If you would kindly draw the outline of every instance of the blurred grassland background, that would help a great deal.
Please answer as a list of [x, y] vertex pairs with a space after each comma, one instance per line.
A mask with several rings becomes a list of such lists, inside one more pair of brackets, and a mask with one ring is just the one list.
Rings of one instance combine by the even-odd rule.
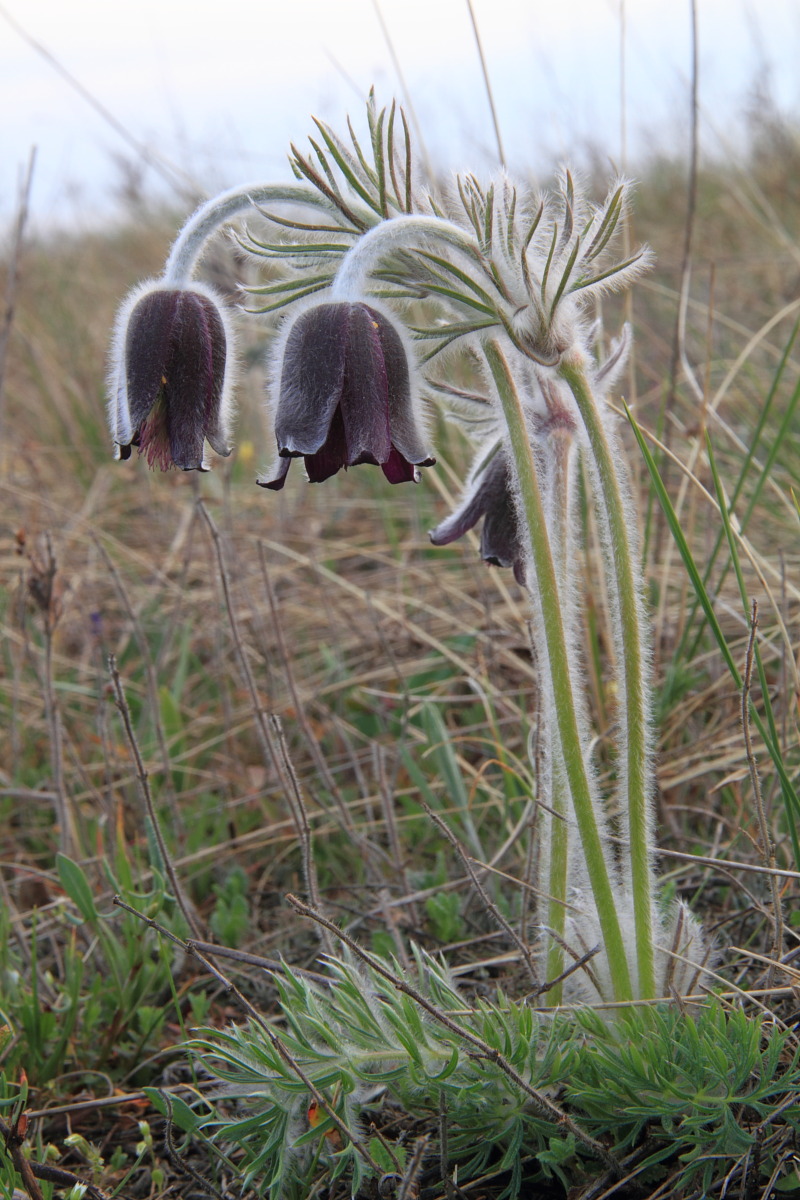
[[[159, 271], [184, 212], [137, 193], [126, 220], [88, 234], [26, 237], [17, 253], [10, 234], [1, 269], [9, 300], [0, 402], [0, 1001], [9, 1029], [0, 1060], [9, 1096], [24, 1069], [40, 1107], [134, 1090], [179, 1075], [185, 1025], [237, 1015], [221, 988], [110, 907], [115, 891], [178, 931], [184, 928], [165, 885], [159, 848], [146, 819], [135, 754], [140, 751], [168, 849], [198, 923], [222, 944], [311, 967], [319, 950], [318, 938], [282, 902], [286, 891], [302, 891], [302, 857], [286, 779], [304, 796], [325, 909], [368, 945], [406, 957], [409, 938], [438, 951], [476, 979], [515, 989], [516, 955], [470, 890], [462, 865], [419, 807], [420, 795], [442, 815], [470, 854], [515, 880], [527, 879], [536, 845], [528, 799], [535, 784], [537, 693], [522, 596], [509, 573], [483, 566], [473, 541], [436, 551], [426, 537], [457, 494], [468, 458], [457, 431], [419, 486], [388, 489], [368, 467], [310, 488], [294, 470], [284, 494], [265, 494], [253, 482], [271, 453], [263, 433], [264, 329], [252, 321], [243, 338], [237, 451], [206, 476], [155, 475], [140, 461], [112, 463], [104, 418], [106, 349], [116, 307], [129, 285]], [[750, 630], [726, 543], [714, 552], [721, 526], [704, 438], [710, 434], [720, 477], [746, 541], [741, 566], [746, 592], [759, 603], [759, 638], [773, 718], [790, 779], [800, 776], [797, 673], [800, 666], [800, 416], [800, 356], [793, 336], [800, 311], [800, 135], [797, 122], [763, 98], [751, 108], [747, 143], [736, 162], [699, 164], [683, 332], [676, 342], [687, 213], [687, 161], [664, 156], [643, 163], [629, 237], [653, 245], [657, 265], [632, 296], [605, 304], [606, 335], [632, 320], [636, 350], [623, 392], [652, 441], [655, 456], [734, 658], [742, 669]], [[745, 989], [758, 984], [773, 933], [764, 877], [730, 869], [731, 861], [763, 866], [740, 721], [740, 697], [694, 597], [629, 432], [625, 434], [641, 493], [644, 570], [653, 613], [663, 873], [717, 935], [723, 979]], [[601, 769], [612, 771], [606, 743], [616, 701], [608, 683], [610, 642], [598, 589], [596, 532], [586, 516], [584, 637]], [[138, 1194], [157, 1194], [156, 1155], [137, 1149], [136, 1116], [120, 1116], [112, 1136], [98, 1109], [77, 1126], [106, 1150], [105, 1184], [138, 1162]], [[763, 746], [755, 745], [778, 866], [797, 872], [790, 822]], [[248, 269], [222, 238], [205, 261], [204, 272], [233, 298]], [[279, 717], [291, 770], [276, 770], [259, 733], [259, 709]], [[525, 890], [493, 875], [493, 899], [522, 927], [532, 906]], [[789, 952], [800, 922], [797, 876], [781, 879]], [[261, 970], [244, 968], [239, 985], [268, 1009], [273, 994]], [[113, 654], [130, 711], [135, 747], [123, 728], [108, 668]], [[80, 885], [55, 855], [81, 862], [93, 899], [78, 904]], [[58, 1143], [66, 1128], [54, 1117], [43, 1136]], [[592, 170], [602, 195], [605, 167], [599, 153]], [[255, 681], [255, 700], [241, 667], [243, 654]]]

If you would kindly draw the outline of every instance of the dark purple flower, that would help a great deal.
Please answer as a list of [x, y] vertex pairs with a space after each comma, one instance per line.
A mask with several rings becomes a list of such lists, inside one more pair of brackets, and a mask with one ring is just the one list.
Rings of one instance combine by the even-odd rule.
[[303, 457], [310, 482], [322, 482], [342, 469], [367, 462], [380, 466], [390, 483], [418, 480], [418, 467], [430, 465], [435, 461], [425, 447], [414, 409], [407, 353], [400, 335], [388, 316], [364, 303], [334, 302], [313, 306], [301, 314], [291, 326], [283, 349], [274, 427], [281, 462], [259, 484], [277, 491], [283, 487], [292, 457]]
[[510, 471], [505, 452], [498, 448], [486, 466], [474, 473], [459, 507], [430, 533], [432, 544], [439, 546], [447, 545], [461, 537], [483, 518], [480, 549], [482, 558], [488, 563], [504, 567], [512, 567], [517, 582], [524, 586], [524, 557], [519, 538], [519, 529], [514, 501], [510, 489]]
[[231, 415], [232, 361], [231, 331], [222, 304], [212, 290], [199, 283], [185, 288], [149, 283], [136, 290], [119, 313], [115, 333], [110, 384], [109, 420], [119, 459], [128, 459], [134, 445], [150, 464], [167, 471], [173, 465], [184, 470], [205, 470], [205, 441], [221, 456], [230, 454], [229, 429]]

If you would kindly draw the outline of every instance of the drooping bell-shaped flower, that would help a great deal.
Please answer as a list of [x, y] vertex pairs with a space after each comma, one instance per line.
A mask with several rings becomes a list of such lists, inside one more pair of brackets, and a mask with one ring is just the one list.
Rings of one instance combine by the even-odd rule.
[[151, 465], [167, 471], [172, 465], [184, 470], [206, 470], [205, 441], [221, 456], [231, 453], [229, 438], [232, 410], [233, 344], [231, 327], [221, 300], [207, 285], [194, 282], [185, 287], [150, 281], [135, 290], [120, 310], [115, 328], [109, 384], [109, 422], [118, 460], [129, 458], [134, 445]]
[[510, 470], [505, 451], [499, 447], [485, 465], [481, 465], [473, 472], [459, 507], [430, 533], [431, 542], [437, 546], [447, 545], [463, 536], [483, 518], [480, 549], [482, 559], [493, 565], [513, 568], [516, 580], [524, 586], [524, 556], [520, 540], [517, 516], [513, 497], [510, 488]]
[[273, 423], [280, 461], [258, 483], [276, 491], [283, 487], [292, 458], [303, 457], [310, 482], [322, 482], [343, 468], [365, 463], [379, 465], [390, 483], [418, 480], [418, 467], [430, 465], [436, 460], [427, 450], [413, 401], [408, 355], [402, 338], [389, 316], [362, 302], [329, 302], [306, 309], [289, 328], [280, 357]]

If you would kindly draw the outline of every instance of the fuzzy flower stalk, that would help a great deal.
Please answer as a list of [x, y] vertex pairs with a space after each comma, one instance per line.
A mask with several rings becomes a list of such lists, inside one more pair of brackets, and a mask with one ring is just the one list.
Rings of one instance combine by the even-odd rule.
[[[115, 343], [110, 425], [121, 458], [137, 445], [153, 465], [201, 466], [204, 439], [221, 454], [228, 448], [229, 316], [216, 298], [192, 280], [206, 242], [218, 228], [246, 209], [259, 222], [237, 238], [254, 261], [270, 265], [270, 281], [250, 288], [250, 311], [276, 323], [269, 363], [270, 465], [257, 482], [274, 492], [283, 489], [292, 459], [302, 459], [309, 480], [318, 484], [357, 465], [377, 465], [389, 483], [415, 482], [434, 463], [425, 416], [436, 407], [468, 433], [475, 458], [458, 507], [430, 535], [435, 546], [446, 546], [480, 524], [482, 558], [512, 571], [529, 595], [543, 711], [543, 763], [537, 786], [544, 830], [540, 859], [539, 960], [544, 989], [551, 1004], [575, 998], [594, 1004], [691, 993], [703, 973], [706, 951], [699, 925], [681, 904], [661, 904], [654, 867], [654, 780], [649, 631], [643, 598], [634, 494], [608, 399], [628, 354], [630, 333], [626, 328], [601, 360], [595, 350], [601, 339], [592, 321], [600, 296], [629, 286], [649, 264], [646, 248], [621, 261], [612, 252], [631, 189], [625, 180], [615, 180], [599, 205], [583, 197], [565, 170], [552, 194], [531, 194], [503, 177], [486, 186], [470, 175], [458, 177], [449, 197], [416, 187], [408, 127], [396, 108], [381, 112], [369, 101], [369, 147], [344, 141], [320, 121], [313, 156], [292, 150], [293, 185], [259, 184], [231, 191], [201, 207], [178, 237], [161, 280], [137, 293], [121, 311]], [[604, 796], [598, 781], [583, 664], [578, 473], [588, 481], [601, 540], [617, 693], [615, 794]]]

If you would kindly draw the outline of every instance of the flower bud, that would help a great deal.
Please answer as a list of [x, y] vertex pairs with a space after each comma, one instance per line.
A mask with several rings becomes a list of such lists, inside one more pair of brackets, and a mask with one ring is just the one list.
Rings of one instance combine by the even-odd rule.
[[308, 307], [292, 324], [283, 344], [274, 426], [280, 460], [268, 477], [257, 482], [276, 491], [283, 487], [292, 457], [303, 457], [310, 482], [322, 482], [343, 468], [363, 463], [379, 464], [390, 483], [418, 480], [418, 468], [435, 462], [425, 447], [413, 403], [408, 356], [401, 336], [388, 316], [364, 303], [334, 302]]
[[480, 549], [483, 560], [493, 565], [513, 568], [516, 580], [524, 586], [524, 556], [520, 542], [516, 510], [510, 487], [509, 465], [504, 450], [498, 449], [488, 463], [473, 473], [459, 507], [430, 533], [431, 542], [437, 546], [447, 545], [463, 536], [483, 518]]
[[109, 421], [118, 459], [128, 459], [134, 445], [151, 465], [167, 471], [172, 465], [184, 470], [206, 470], [205, 441], [221, 456], [230, 454], [229, 430], [232, 413], [233, 342], [229, 321], [219, 298], [210, 288], [197, 282], [183, 288], [152, 281], [135, 290], [120, 310], [115, 329], [110, 380]]

